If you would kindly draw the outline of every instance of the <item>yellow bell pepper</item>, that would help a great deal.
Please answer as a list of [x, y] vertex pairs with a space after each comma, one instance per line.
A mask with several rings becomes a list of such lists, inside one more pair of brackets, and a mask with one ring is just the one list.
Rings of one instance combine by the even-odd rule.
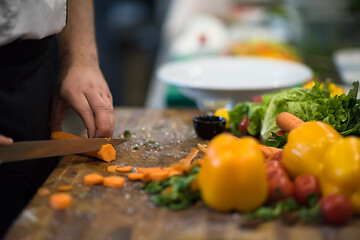
[[198, 175], [198, 183], [203, 201], [210, 207], [216, 210], [225, 211], [235, 210], [243, 212], [251, 211], [259, 207], [266, 201], [268, 193], [267, 174], [263, 154], [256, 139], [251, 137], [238, 138], [226, 133], [217, 136], [209, 143], [208, 150], [201, 168]]
[[229, 129], [230, 120], [228, 112], [228, 109], [224, 108], [220, 108], [216, 110], [214, 114], [215, 116], [222, 117], [226, 119], [226, 124], [225, 128], [228, 129]]
[[[345, 92], [344, 89], [338, 86], [334, 83], [331, 82], [327, 84], [327, 87], [330, 93], [330, 97], [334, 98], [333, 97], [341, 95], [346, 93]], [[307, 82], [303, 85], [303, 88], [313, 88], [315, 85], [315, 80]], [[322, 88], [324, 87], [324, 83], [321, 83], [320, 88]]]
[[345, 93], [344, 89], [340, 87], [333, 83], [329, 83], [328, 86], [329, 91], [330, 93], [330, 97], [333, 97], [338, 96], [344, 94], [345, 94]]
[[320, 184], [322, 192], [324, 196], [334, 193], [341, 193], [351, 201], [355, 212], [360, 213], [360, 138], [352, 136], [341, 139], [329, 147], [325, 154], [324, 163], [324, 168], [322, 173], [320, 176]]
[[283, 149], [283, 163], [292, 178], [296, 177], [303, 174], [311, 174], [318, 177], [323, 169], [324, 161], [324, 154], [328, 147], [342, 138], [342, 137], [334, 128], [327, 124], [319, 121], [311, 121], [305, 123], [301, 126], [293, 130], [289, 133], [287, 142]]

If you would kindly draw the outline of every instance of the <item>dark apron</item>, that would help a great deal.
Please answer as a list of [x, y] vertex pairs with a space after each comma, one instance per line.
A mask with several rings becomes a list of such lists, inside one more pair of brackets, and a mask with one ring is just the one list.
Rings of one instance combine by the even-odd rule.
[[[16, 41], [10, 44], [0, 47], [0, 134], [13, 138], [16, 141], [39, 140], [49, 139], [49, 133], [48, 124], [52, 94], [53, 80], [53, 75], [49, 53], [50, 39], [46, 38], [41, 40], [34, 40]], [[7, 230], [12, 222], [26, 205], [39, 187], [57, 164], [57, 159], [40, 159], [1, 164], [0, 167], [0, 238]]]

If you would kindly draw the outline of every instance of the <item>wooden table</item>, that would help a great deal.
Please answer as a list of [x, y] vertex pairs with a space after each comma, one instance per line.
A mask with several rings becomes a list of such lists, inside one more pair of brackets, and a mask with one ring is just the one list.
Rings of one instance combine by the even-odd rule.
[[[120, 137], [126, 129], [136, 134], [129, 141], [117, 147], [117, 159], [110, 164], [94, 159], [79, 155], [65, 156], [46, 181], [43, 186], [54, 193], [59, 185], [72, 185], [73, 206], [65, 211], [54, 211], [49, 207], [48, 202], [49, 195], [44, 196], [37, 194], [24, 210], [8, 232], [6, 239], [116, 239], [212, 239], [242, 239], [246, 240], [299, 239], [313, 240], [318, 239], [359, 239], [360, 233], [360, 221], [354, 220], [345, 227], [337, 228], [326, 226], [309, 226], [299, 224], [291, 227], [283, 225], [280, 221], [274, 221], [263, 224], [255, 229], [247, 229], [241, 228], [239, 223], [242, 219], [242, 215], [237, 213], [221, 213], [210, 210], [200, 202], [189, 209], [176, 212], [156, 207], [151, 203], [149, 195], [140, 190], [141, 183], [127, 181], [124, 187], [117, 189], [112, 189], [101, 186], [86, 186], [83, 182], [83, 176], [88, 173], [98, 172], [104, 176], [114, 175], [106, 171], [107, 166], [115, 164], [120, 165], [130, 165], [138, 167], [168, 166], [186, 156], [199, 142], [204, 143], [197, 138], [192, 126], [192, 118], [200, 113], [196, 110], [159, 110], [120, 108], [115, 109], [116, 118], [115, 137]], [[162, 149], [158, 150], [147, 147], [145, 142], [150, 139], [156, 141], [162, 145]], [[138, 144], [140, 149], [133, 151], [133, 144]], [[201, 154], [196, 158], [202, 158]]]

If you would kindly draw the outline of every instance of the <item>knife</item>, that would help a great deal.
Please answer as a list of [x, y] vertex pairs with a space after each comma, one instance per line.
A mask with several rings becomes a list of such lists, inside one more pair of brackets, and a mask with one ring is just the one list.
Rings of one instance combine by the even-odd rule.
[[82, 153], [92, 151], [96, 151], [100, 149], [102, 145], [108, 144], [112, 144], [114, 146], [118, 145], [126, 141], [125, 139], [116, 139], [94, 138], [89, 139], [81, 139], [59, 140], [28, 141], [19, 142], [15, 142], [9, 146], [0, 146], [0, 162], [11, 162], [15, 161], [31, 159], [48, 157], [59, 156]]

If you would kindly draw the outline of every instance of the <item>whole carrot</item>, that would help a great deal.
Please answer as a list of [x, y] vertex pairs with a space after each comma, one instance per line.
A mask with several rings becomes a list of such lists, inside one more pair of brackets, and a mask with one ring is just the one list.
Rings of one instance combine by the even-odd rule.
[[293, 130], [299, 127], [303, 124], [304, 124], [304, 121], [292, 114], [287, 112], [283, 112], [279, 114], [278, 114], [276, 119], [276, 123], [279, 128], [284, 131], [288, 133]]

